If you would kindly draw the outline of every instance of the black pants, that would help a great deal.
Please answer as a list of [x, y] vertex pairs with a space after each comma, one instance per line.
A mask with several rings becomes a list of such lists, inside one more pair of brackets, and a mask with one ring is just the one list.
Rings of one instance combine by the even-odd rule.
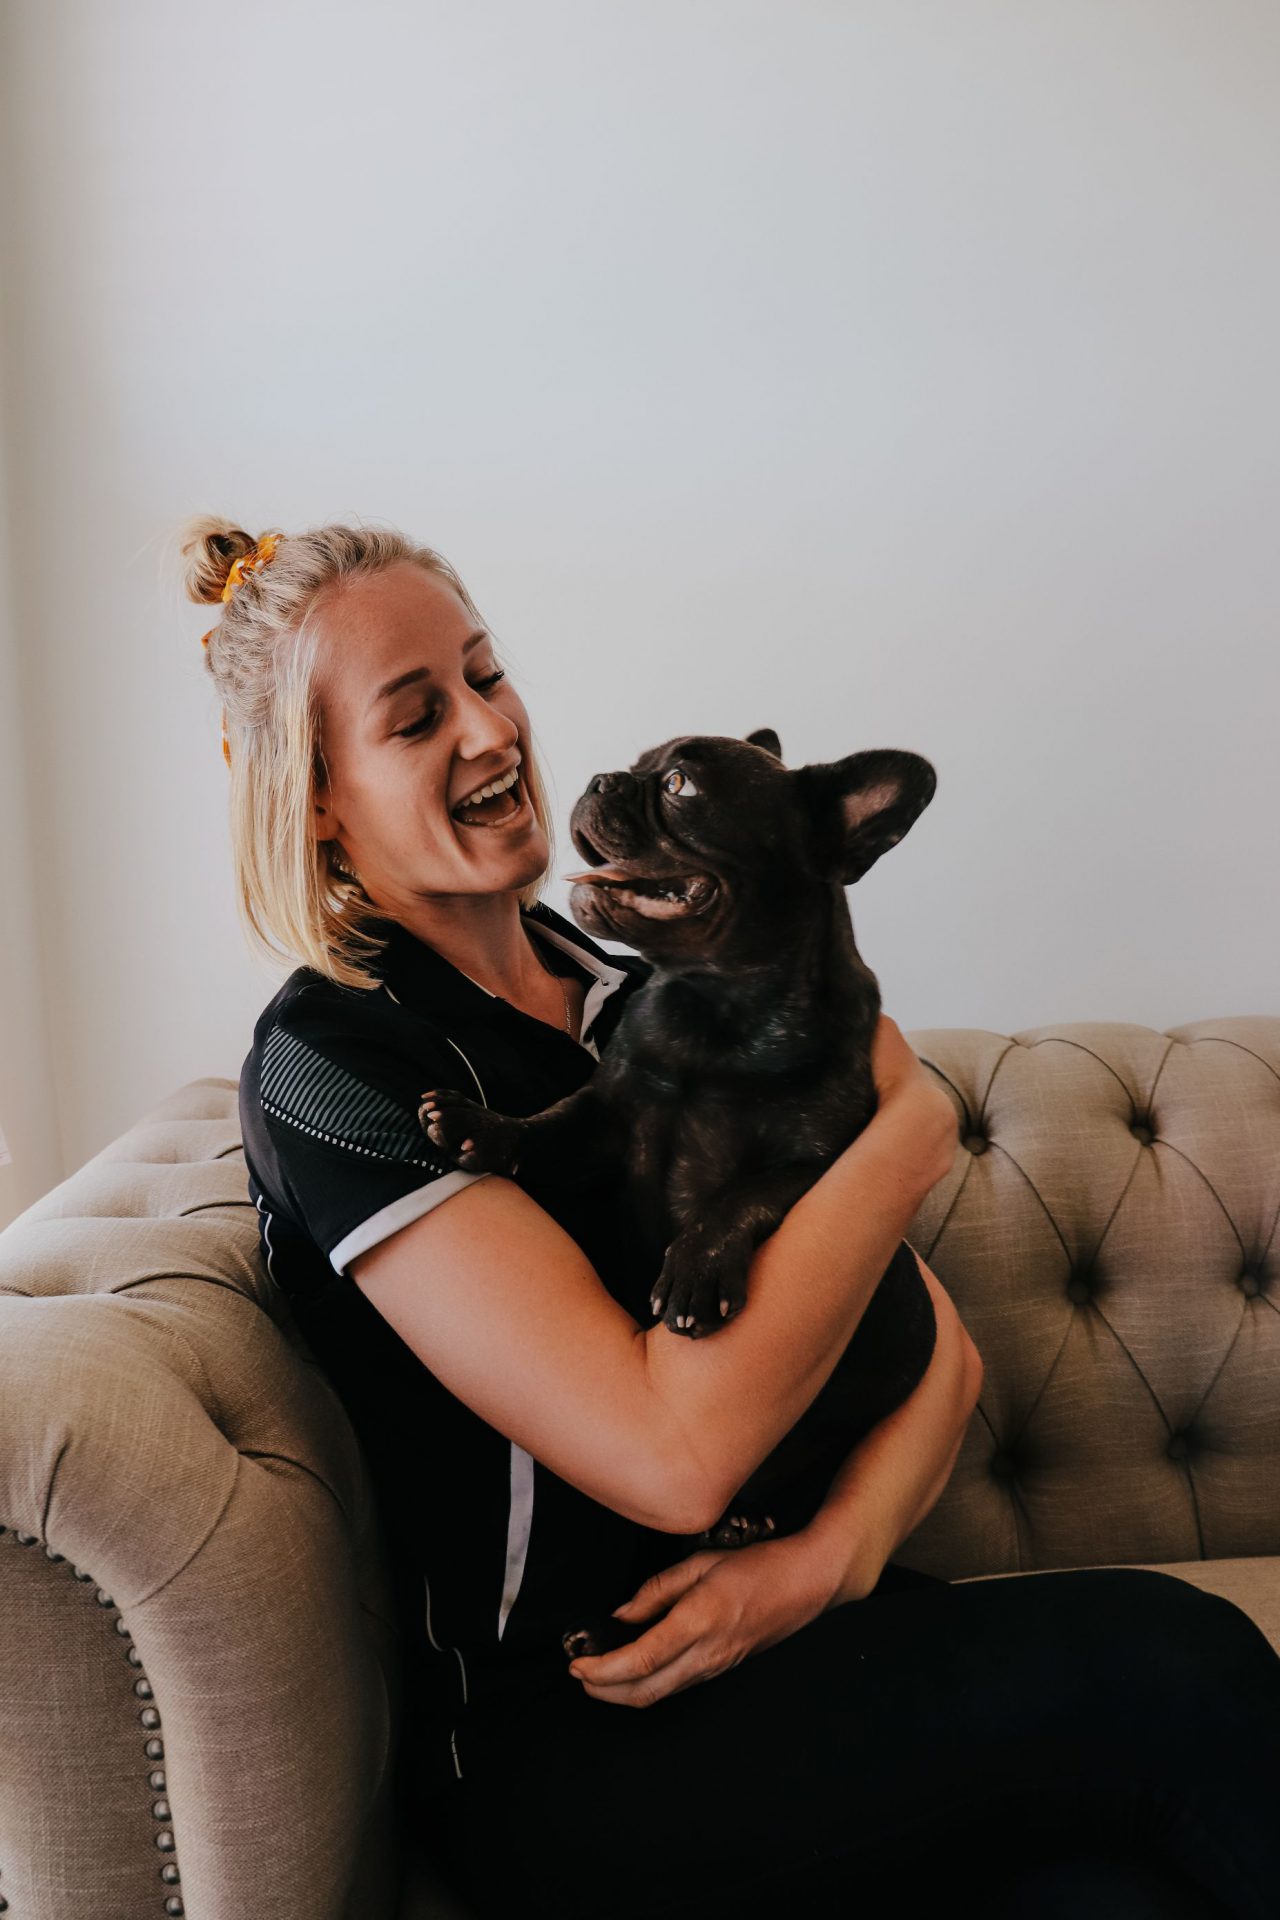
[[484, 1920], [552, 1916], [557, 1920], [847, 1919], [921, 1911], [1007, 1920], [1175, 1920], [1226, 1915], [1275, 1920], [1280, 1900], [1280, 1658], [1243, 1610], [1169, 1575], [1131, 1568], [1072, 1570], [952, 1585], [890, 1565], [868, 1599], [840, 1607], [726, 1673], [641, 1710], [592, 1701], [566, 1673], [509, 1718], [491, 1753], [422, 1811], [425, 1843], [469, 1909]]

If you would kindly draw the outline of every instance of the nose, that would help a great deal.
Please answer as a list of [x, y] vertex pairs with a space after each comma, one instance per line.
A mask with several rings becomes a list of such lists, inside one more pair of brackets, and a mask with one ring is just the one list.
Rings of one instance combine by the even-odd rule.
[[600, 773], [593, 776], [588, 784], [587, 793], [598, 793], [604, 795], [621, 790], [628, 785], [633, 788], [636, 784], [634, 776], [626, 771]]
[[516, 721], [493, 704], [491, 696], [482, 691], [473, 691], [473, 697], [466, 700], [459, 710], [458, 735], [458, 750], [463, 758], [479, 758], [488, 753], [509, 751], [520, 737]]

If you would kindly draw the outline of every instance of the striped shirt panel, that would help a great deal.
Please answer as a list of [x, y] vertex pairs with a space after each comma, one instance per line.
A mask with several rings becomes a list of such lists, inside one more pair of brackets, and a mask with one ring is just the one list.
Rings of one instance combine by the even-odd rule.
[[313, 1138], [374, 1159], [418, 1167], [439, 1175], [454, 1171], [453, 1163], [433, 1154], [415, 1115], [276, 1023], [266, 1037], [261, 1056], [261, 1096], [264, 1112]]

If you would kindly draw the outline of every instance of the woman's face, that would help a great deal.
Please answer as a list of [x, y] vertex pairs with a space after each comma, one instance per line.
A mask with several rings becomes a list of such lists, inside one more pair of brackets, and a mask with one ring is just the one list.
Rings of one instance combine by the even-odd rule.
[[[490, 637], [478, 627], [448, 581], [406, 560], [377, 573], [345, 581], [325, 595], [319, 609], [316, 681], [327, 784], [317, 786], [317, 837], [337, 840], [371, 900], [398, 918], [425, 898], [472, 896], [519, 889], [542, 875], [550, 848], [526, 795], [523, 766], [528, 747], [528, 715], [509, 678], [500, 679]], [[454, 814], [463, 800], [518, 767], [514, 813], [505, 794], [473, 825]]]

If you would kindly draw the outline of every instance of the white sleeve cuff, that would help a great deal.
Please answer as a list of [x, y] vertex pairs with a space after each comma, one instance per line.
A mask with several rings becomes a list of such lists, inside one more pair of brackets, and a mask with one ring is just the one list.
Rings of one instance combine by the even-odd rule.
[[455, 1169], [396, 1200], [362, 1222], [344, 1237], [331, 1251], [330, 1260], [335, 1271], [342, 1275], [351, 1260], [425, 1214], [457, 1191], [490, 1175]]

